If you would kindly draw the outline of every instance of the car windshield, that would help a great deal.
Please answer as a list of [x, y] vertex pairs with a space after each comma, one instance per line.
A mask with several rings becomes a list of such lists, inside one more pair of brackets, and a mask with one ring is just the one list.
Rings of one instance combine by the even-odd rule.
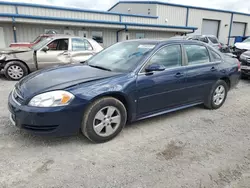
[[41, 41], [33, 46], [32, 49], [34, 50], [38, 50], [50, 41], [53, 39], [51, 38], [46, 38], [46, 39]]
[[250, 43], [250, 37], [246, 39], [242, 42], [245, 43]]
[[118, 43], [102, 51], [88, 60], [87, 63], [90, 66], [103, 69], [105, 70], [121, 72], [129, 72], [136, 68], [138, 64], [139, 60], [140, 60], [155, 47], [155, 44], [145, 43], [144, 43], [137, 41], [129, 41], [131, 42], [126, 42]]

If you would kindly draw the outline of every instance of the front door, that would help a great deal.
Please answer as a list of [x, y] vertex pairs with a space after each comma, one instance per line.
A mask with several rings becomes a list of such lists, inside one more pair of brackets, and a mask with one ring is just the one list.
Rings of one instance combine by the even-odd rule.
[[43, 51], [43, 48], [37, 51], [36, 54], [37, 62], [39, 70], [40, 69], [57, 65], [61, 65], [70, 63], [70, 57], [68, 51], [69, 44], [69, 40], [68, 38], [64, 38], [62, 39], [56, 39], [48, 44], [48, 51]]
[[170, 45], [162, 48], [154, 54], [145, 67], [151, 64], [155, 63], [163, 65], [167, 68], [163, 71], [147, 73], [143, 70], [139, 74], [137, 80], [138, 109], [137, 112], [138, 116], [144, 116], [148, 114], [155, 113], [162, 110], [175, 107], [183, 103], [185, 99], [185, 94], [183, 91], [185, 87], [185, 68], [182, 62], [183, 59], [181, 45]]
[[208, 96], [208, 94], [210, 91], [213, 84], [218, 80], [217, 73], [218, 66], [221, 61], [221, 59], [219, 55], [215, 52], [211, 50], [212, 56], [210, 57], [208, 49], [205, 46], [201, 45], [193, 44], [189, 44], [191, 45], [184, 45], [184, 52], [186, 52], [187, 60], [186, 77], [187, 81], [187, 85], [186, 96], [189, 102], [197, 102], [204, 101], [204, 98]]

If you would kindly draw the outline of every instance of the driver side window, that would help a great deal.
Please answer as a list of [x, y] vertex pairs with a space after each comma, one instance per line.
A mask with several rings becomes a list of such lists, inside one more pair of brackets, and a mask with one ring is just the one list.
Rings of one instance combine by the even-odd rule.
[[63, 51], [68, 50], [68, 39], [58, 39], [51, 42], [51, 43], [47, 45], [49, 49], [49, 51]]
[[168, 46], [164, 47], [155, 53], [151, 58], [148, 63], [146, 67], [149, 65], [154, 64], [158, 64], [162, 65], [167, 69], [169, 68], [181, 66], [182, 62], [182, 58], [181, 47], [180, 45], [170, 45], [172, 46]]

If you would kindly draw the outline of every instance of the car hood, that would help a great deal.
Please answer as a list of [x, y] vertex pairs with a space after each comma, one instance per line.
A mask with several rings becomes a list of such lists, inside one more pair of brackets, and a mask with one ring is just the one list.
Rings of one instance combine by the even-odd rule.
[[16, 88], [25, 100], [38, 94], [49, 91], [63, 89], [79, 84], [86, 82], [107, 78], [122, 74], [123, 73], [112, 72], [99, 69], [90, 67], [91, 66], [80, 64], [75, 65], [60, 66], [35, 72], [29, 75], [16, 84]]
[[250, 54], [250, 51], [247, 51], [245, 52], [241, 55], [248, 56], [249, 58]]
[[8, 48], [0, 49], [0, 54], [11, 54], [20, 53], [30, 51], [33, 49], [26, 47], [14, 47], [12, 48]]
[[250, 43], [235, 43], [235, 47], [239, 49], [241, 49], [250, 50]]

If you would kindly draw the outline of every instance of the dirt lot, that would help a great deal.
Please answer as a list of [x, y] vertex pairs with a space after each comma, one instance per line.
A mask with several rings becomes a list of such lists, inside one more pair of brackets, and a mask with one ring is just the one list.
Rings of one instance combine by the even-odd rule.
[[81, 135], [65, 138], [51, 138], [35, 137], [19, 130], [10, 124], [8, 117], [7, 97], [15, 83], [0, 78], [0, 94], [1, 98], [0, 109], [0, 187], [12, 188], [16, 187], [31, 188], [41, 187], [50, 188], [64, 187], [109, 188], [141, 188], [145, 187], [180, 188], [250, 188], [250, 80], [242, 81], [237, 88], [231, 91], [224, 106], [216, 111], [206, 110], [199, 106], [162, 116], [134, 123], [126, 127], [118, 137], [108, 143], [100, 144], [92, 144]]

